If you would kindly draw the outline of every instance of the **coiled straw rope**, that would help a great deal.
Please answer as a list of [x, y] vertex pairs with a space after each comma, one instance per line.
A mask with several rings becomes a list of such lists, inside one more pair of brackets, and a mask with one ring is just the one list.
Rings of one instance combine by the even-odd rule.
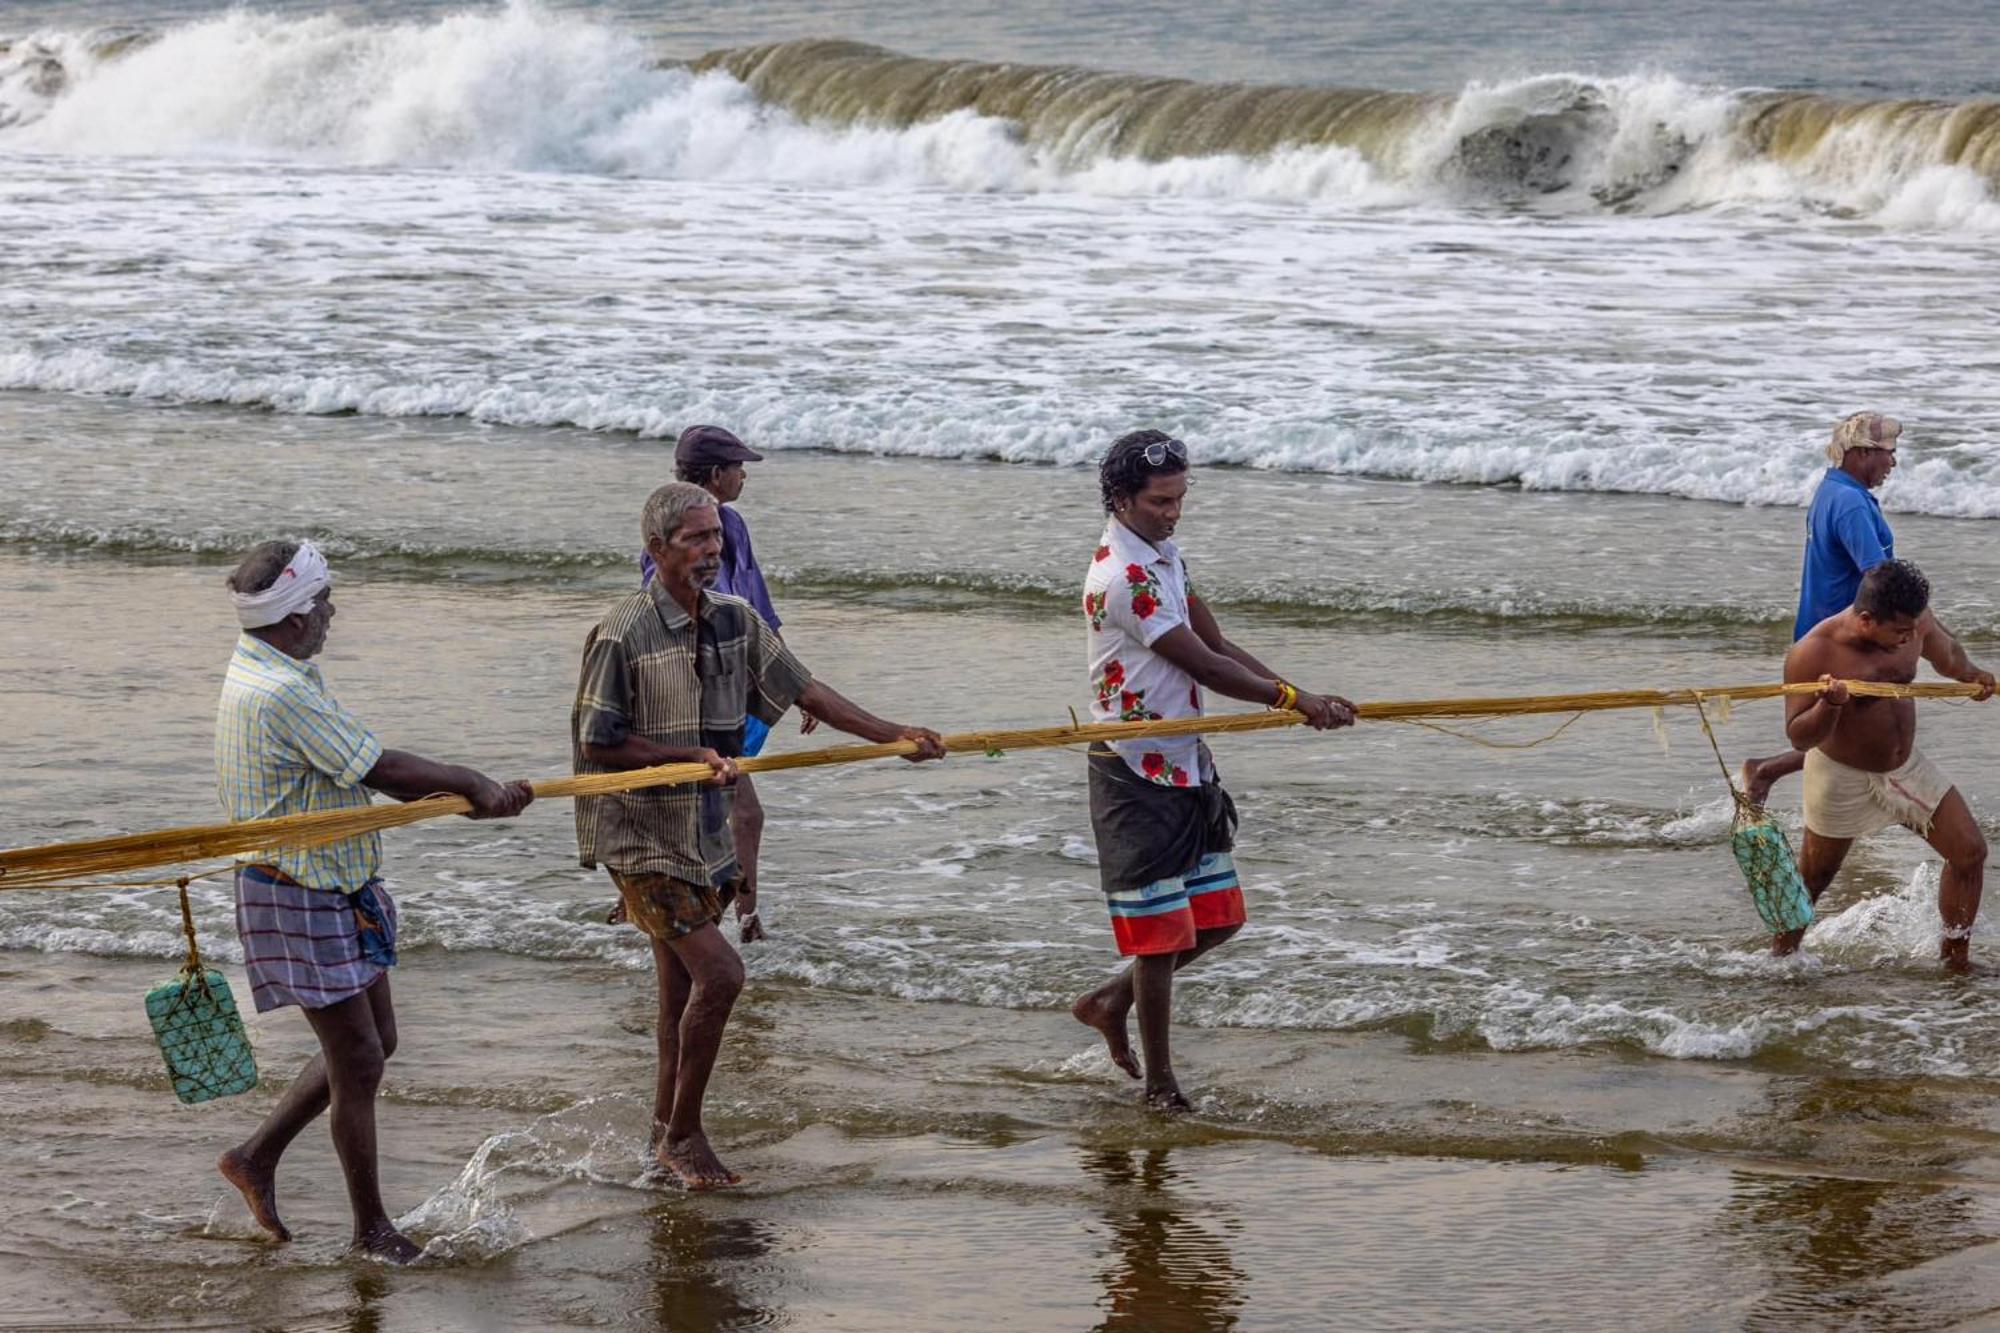
[[[362, 834], [467, 812], [471, 807], [463, 797], [442, 795], [399, 804], [381, 804], [238, 823], [210, 824], [0, 851], [0, 890], [64, 887], [109, 887], [65, 882], [209, 859], [319, 845]], [[1753, 685], [1361, 703], [1355, 709], [1359, 720], [1404, 722], [1593, 712], [1753, 700], [1819, 692], [1817, 682], [1786, 685]], [[1007, 750], [1059, 747], [1091, 742], [1258, 731], [1300, 724], [1305, 718], [1297, 711], [1275, 711], [1156, 721], [1080, 724], [1035, 729], [960, 733], [944, 737], [948, 752], [997, 754]], [[601, 795], [704, 781], [712, 775], [706, 764], [680, 763], [614, 773], [559, 778], [533, 783], [537, 799]], [[740, 760], [737, 766], [745, 773], [774, 772], [907, 756], [917, 749], [912, 741], [841, 746]], [[1971, 697], [1979, 686], [1953, 683], [1905, 685], [1849, 680], [1848, 687], [1857, 696], [1919, 699]]]

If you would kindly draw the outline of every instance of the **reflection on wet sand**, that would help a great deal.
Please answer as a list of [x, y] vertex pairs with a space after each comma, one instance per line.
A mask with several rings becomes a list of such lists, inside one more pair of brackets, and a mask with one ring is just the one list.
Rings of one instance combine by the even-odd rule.
[[649, 1254], [646, 1260], [652, 1300], [643, 1312], [663, 1330], [724, 1330], [767, 1326], [781, 1321], [781, 1312], [757, 1304], [748, 1288], [749, 1281], [765, 1271], [764, 1259], [772, 1253], [778, 1232], [773, 1223], [755, 1218], [712, 1216], [705, 1207], [679, 1202], [656, 1209], [649, 1218]]
[[363, 1267], [356, 1267], [351, 1274], [352, 1303], [346, 1312], [346, 1321], [341, 1327], [343, 1333], [382, 1333], [390, 1326], [384, 1322], [384, 1303], [392, 1290], [386, 1274]]
[[1245, 1273], [1237, 1266], [1224, 1233], [1241, 1231], [1237, 1220], [1225, 1212], [1204, 1218], [1172, 1188], [1181, 1179], [1165, 1147], [1137, 1149], [1109, 1148], [1084, 1150], [1081, 1165], [1106, 1186], [1104, 1225], [1108, 1228], [1110, 1266], [1101, 1272], [1103, 1320], [1095, 1327], [1105, 1333], [1190, 1333], [1237, 1328], [1244, 1303]]
[[1746, 1313], [1746, 1326], [1760, 1327], [1863, 1318], [1873, 1327], [1926, 1327], [1967, 1312], [1961, 1308], [1969, 1294], [1943, 1282], [1896, 1283], [1895, 1279], [1920, 1265], [1993, 1240], [1973, 1190], [1924, 1183], [1853, 1179], [1824, 1176], [1782, 1176], [1740, 1170], [1732, 1174], [1732, 1194], [1721, 1225], [1747, 1259], [1765, 1273], [1765, 1289]]

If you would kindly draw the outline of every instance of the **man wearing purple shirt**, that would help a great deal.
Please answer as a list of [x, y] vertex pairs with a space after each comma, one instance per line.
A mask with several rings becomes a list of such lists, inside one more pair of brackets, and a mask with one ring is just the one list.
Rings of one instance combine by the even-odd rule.
[[[675, 451], [676, 479], [701, 486], [717, 499], [723, 540], [721, 569], [711, 591], [746, 600], [771, 629], [778, 630], [781, 623], [754, 555], [746, 521], [732, 506], [745, 488], [745, 463], [763, 458], [724, 427], [698, 424], [681, 432]], [[745, 943], [765, 937], [757, 909], [758, 860], [765, 817], [749, 774], [737, 778], [731, 827], [743, 878], [735, 899], [741, 939]], [[758, 755], [768, 738], [769, 726], [753, 717], [747, 718], [737, 758]], [[641, 552], [642, 579], [649, 582], [655, 573], [651, 555]], [[809, 733], [818, 723], [810, 714], [802, 714], [802, 731]]]

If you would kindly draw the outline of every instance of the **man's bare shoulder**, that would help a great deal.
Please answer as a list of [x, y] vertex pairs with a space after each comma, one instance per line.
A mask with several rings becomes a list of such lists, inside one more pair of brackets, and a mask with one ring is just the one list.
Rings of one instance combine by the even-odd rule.
[[1821, 622], [1795, 643], [1786, 655], [1784, 678], [1787, 683], [1816, 680], [1828, 672], [1843, 655], [1836, 637], [1837, 616]]

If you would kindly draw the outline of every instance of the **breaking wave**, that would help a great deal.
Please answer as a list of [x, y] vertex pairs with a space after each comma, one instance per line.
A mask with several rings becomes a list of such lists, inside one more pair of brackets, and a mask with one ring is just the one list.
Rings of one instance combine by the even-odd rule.
[[58, 153], [280, 157], [344, 164], [527, 170], [974, 190], [1288, 199], [1340, 207], [1512, 205], [1575, 213], [1777, 205], [1904, 226], [2000, 228], [2000, 102], [1906, 99], [1845, 100], [1815, 94], [1693, 86], [1663, 73], [1605, 77], [1560, 72], [1441, 93], [1221, 84], [1066, 67], [915, 58], [844, 40], [806, 40], [712, 52], [688, 62], [667, 61], [623, 30], [519, 3], [425, 23], [361, 24], [330, 16], [294, 20], [240, 11], [161, 31], [42, 32], [0, 41], [0, 148]]

